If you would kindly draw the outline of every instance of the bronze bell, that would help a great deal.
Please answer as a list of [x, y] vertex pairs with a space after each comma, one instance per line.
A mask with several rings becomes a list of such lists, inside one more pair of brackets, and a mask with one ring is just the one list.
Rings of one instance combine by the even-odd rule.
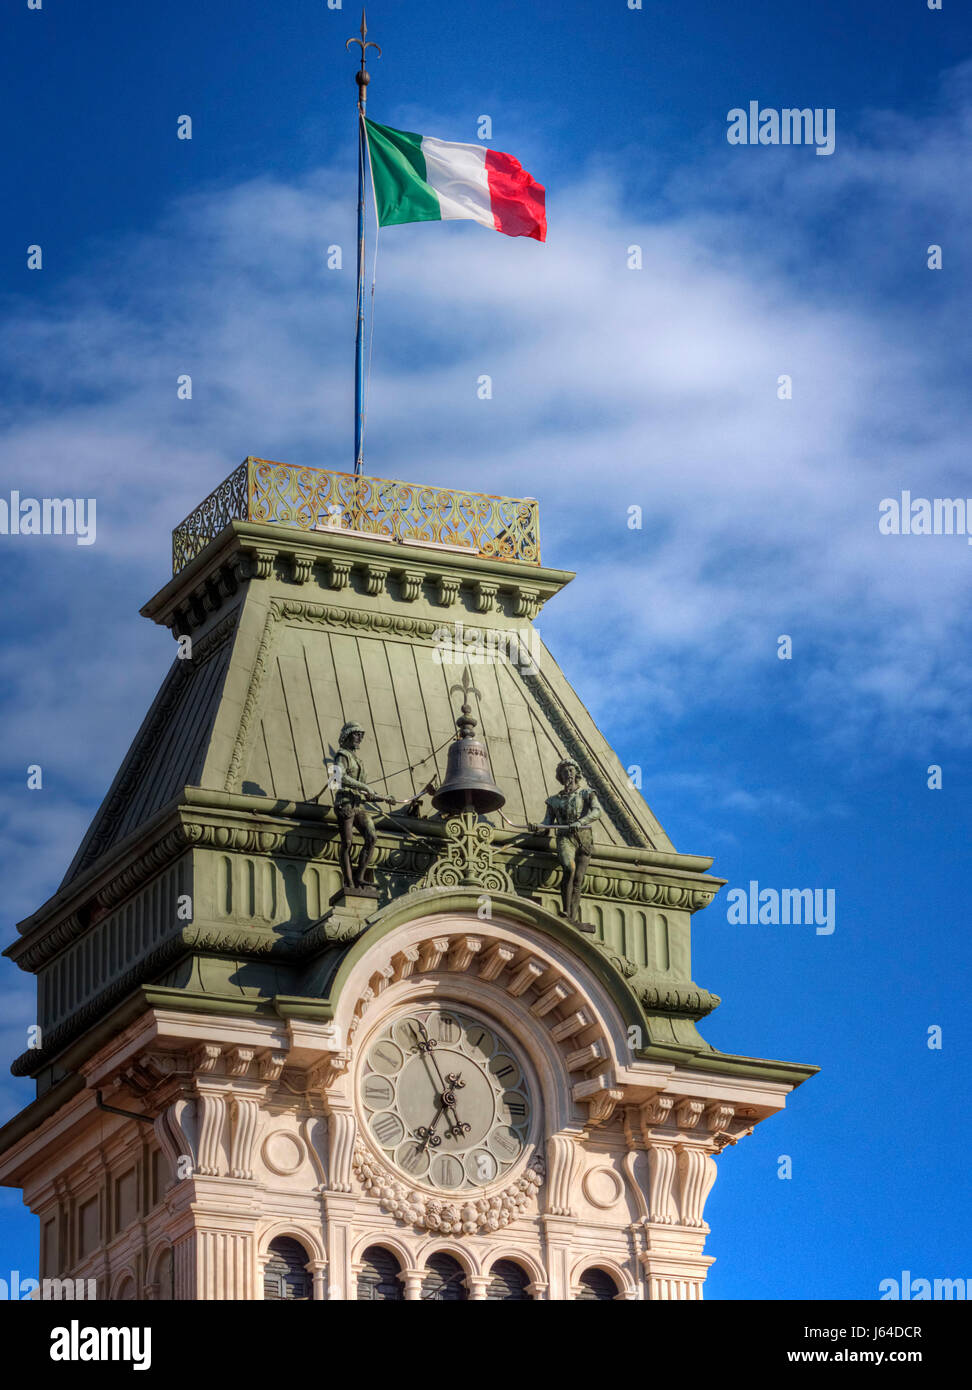
[[450, 816], [469, 809], [484, 815], [505, 805], [506, 797], [493, 781], [486, 745], [474, 737], [476, 722], [471, 716], [470, 705], [463, 704], [461, 716], [456, 720], [458, 731], [456, 739], [448, 748], [446, 778], [432, 797], [432, 806]]

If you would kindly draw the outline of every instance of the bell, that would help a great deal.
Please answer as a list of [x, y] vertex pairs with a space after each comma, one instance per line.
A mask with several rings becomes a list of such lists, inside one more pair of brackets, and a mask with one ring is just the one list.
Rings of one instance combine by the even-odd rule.
[[432, 806], [448, 815], [454, 815], [470, 809], [482, 815], [501, 808], [505, 803], [506, 797], [493, 781], [486, 745], [473, 736], [477, 721], [470, 717], [470, 707], [464, 703], [461, 716], [456, 720], [458, 731], [456, 739], [448, 748], [446, 779], [432, 797]]

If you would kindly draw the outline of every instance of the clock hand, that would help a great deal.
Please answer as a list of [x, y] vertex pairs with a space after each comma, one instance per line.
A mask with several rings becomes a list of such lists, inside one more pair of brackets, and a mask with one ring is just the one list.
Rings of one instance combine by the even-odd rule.
[[447, 1132], [455, 1139], [470, 1131], [470, 1126], [459, 1118], [455, 1105], [455, 1096], [452, 1088], [462, 1088], [465, 1084], [461, 1079], [461, 1073], [450, 1073], [445, 1080], [433, 1052], [437, 1045], [435, 1040], [431, 1038], [421, 1020], [416, 1020], [423, 1039], [416, 1045], [432, 1063], [439, 1083], [441, 1100], [444, 1107], [451, 1109], [454, 1123]]
[[415, 1132], [420, 1141], [420, 1148], [424, 1150], [430, 1146], [436, 1147], [441, 1144], [441, 1137], [433, 1133], [444, 1112], [441, 1102], [430, 1127], [419, 1127]]
[[447, 1131], [450, 1136], [457, 1139], [470, 1132], [470, 1125], [460, 1120], [456, 1106], [456, 1101], [454, 1089], [462, 1088], [465, 1084], [461, 1077], [461, 1073], [449, 1073], [446, 1078], [450, 1088], [442, 1093], [442, 1105], [451, 1109], [454, 1123]]

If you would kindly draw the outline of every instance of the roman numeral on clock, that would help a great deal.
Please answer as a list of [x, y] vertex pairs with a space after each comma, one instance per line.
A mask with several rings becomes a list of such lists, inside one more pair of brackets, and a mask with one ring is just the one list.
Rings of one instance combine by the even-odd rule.
[[388, 1147], [396, 1143], [402, 1136], [403, 1128], [396, 1116], [386, 1113], [376, 1118], [372, 1124], [373, 1131], [384, 1147]]

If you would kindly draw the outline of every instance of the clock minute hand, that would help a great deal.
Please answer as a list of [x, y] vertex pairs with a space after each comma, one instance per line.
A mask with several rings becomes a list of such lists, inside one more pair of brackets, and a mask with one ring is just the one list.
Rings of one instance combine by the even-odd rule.
[[[460, 1120], [455, 1105], [455, 1097], [451, 1090], [452, 1086], [461, 1087], [465, 1084], [461, 1079], [461, 1074], [451, 1073], [444, 1079], [434, 1054], [436, 1041], [430, 1037], [425, 1026], [420, 1020], [415, 1020], [422, 1035], [422, 1041], [418, 1043], [418, 1047], [431, 1061], [439, 1082], [442, 1105], [451, 1109], [454, 1123], [448, 1132], [456, 1139], [469, 1132], [470, 1126]], [[447, 1080], [452, 1084], [447, 1086]]]

